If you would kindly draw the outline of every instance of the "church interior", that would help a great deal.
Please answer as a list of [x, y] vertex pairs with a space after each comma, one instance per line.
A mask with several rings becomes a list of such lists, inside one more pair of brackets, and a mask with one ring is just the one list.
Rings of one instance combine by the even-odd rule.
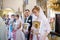
[[[22, 16], [21, 12], [22, 14], [26, 8], [27, 10], [27, 8], [31, 10], [32, 10], [32, 8], [36, 5], [40, 6], [43, 10], [44, 12], [44, 13], [50, 22], [50, 23], [52, 30], [50, 34], [48, 35], [49, 39], [50, 40], [60, 40], [60, 25], [58, 25], [60, 22], [60, 21], [57, 20], [60, 20], [60, 0], [0, 0], [0, 14], [1, 18], [4, 14], [8, 15], [6, 14], [12, 15], [10, 14], [18, 13], [20, 15], [21, 14]], [[58, 24], [57, 25], [57, 23], [58, 23]], [[0, 31], [0, 33], [1, 33], [1, 32]]]

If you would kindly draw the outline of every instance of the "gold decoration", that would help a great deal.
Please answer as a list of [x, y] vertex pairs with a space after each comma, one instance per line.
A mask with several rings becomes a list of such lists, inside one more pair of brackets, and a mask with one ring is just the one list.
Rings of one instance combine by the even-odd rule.
[[50, 8], [56, 11], [60, 11], [60, 3], [58, 2], [56, 1], [58, 0], [49, 0], [48, 3], [48, 8]]
[[40, 29], [40, 22], [38, 21], [33, 21], [33, 26], [38, 29], [39, 27]]
[[27, 29], [29, 25], [28, 23], [24, 23], [23, 28], [23, 29]]
[[56, 3], [58, 1], [56, 0], [47, 0], [52, 3]]

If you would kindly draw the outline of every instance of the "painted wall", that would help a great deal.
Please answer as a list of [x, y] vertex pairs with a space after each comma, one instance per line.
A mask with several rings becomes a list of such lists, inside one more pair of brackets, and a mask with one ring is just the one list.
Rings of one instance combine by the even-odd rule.
[[[3, 8], [12, 8], [17, 11], [20, 6], [20, 10], [23, 11], [23, 0], [4, 0], [3, 3]], [[36, 0], [28, 0], [28, 6], [27, 4], [26, 9], [28, 9], [32, 10], [32, 9], [36, 4]]]
[[23, 0], [3, 0], [3, 8], [12, 8], [17, 11], [18, 9], [19, 7], [22, 12], [23, 10]]
[[1, 11], [2, 4], [2, 0], [0, 0], [0, 9]]
[[27, 4], [26, 9], [32, 10], [32, 9], [36, 4], [36, 0], [28, 0], [28, 6]]

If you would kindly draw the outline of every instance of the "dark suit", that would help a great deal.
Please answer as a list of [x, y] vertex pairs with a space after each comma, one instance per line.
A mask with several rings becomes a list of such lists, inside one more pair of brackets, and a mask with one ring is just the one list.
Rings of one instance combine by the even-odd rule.
[[59, 34], [60, 34], [60, 14], [56, 14], [56, 18], [55, 27], [55, 32]]
[[29, 31], [28, 35], [28, 39], [26, 40], [29, 40], [30, 35], [30, 31], [32, 26], [32, 16], [29, 16], [27, 20], [27, 23], [31, 24], [30, 25], [28, 29], [28, 33]]

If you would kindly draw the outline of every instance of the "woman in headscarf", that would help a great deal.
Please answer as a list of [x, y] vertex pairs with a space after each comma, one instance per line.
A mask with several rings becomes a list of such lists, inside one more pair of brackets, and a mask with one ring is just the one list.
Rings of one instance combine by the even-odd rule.
[[22, 31], [22, 23], [20, 19], [19, 20], [19, 15], [17, 15], [15, 16], [16, 22], [15, 21], [14, 25], [13, 29], [14, 27], [13, 31], [14, 35], [13, 33], [14, 39], [15, 40], [25, 40], [25, 37], [23, 32]]
[[48, 20], [44, 14], [42, 9], [41, 8], [41, 7], [36, 6], [32, 9], [33, 15], [32, 13], [33, 19], [33, 21], [38, 21], [40, 23], [39, 28], [34, 28], [36, 27], [32, 26], [33, 35], [33, 39], [31, 40], [48, 40], [48, 37], [47, 37], [51, 30], [50, 25]]
[[1, 17], [0, 18], [0, 40], [8, 40], [7, 33], [7, 29], [5, 23]]

